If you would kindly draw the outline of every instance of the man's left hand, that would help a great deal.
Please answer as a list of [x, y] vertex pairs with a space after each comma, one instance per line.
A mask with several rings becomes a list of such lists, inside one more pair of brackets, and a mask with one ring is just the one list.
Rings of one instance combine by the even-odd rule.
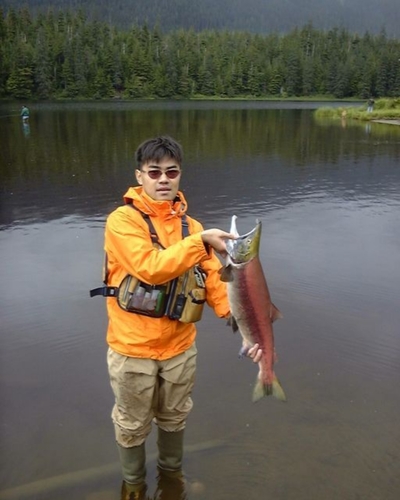
[[259, 344], [256, 343], [255, 345], [248, 350], [247, 355], [249, 357], [254, 361], [252, 362], [258, 363], [261, 359], [262, 355], [262, 351], [259, 347]]

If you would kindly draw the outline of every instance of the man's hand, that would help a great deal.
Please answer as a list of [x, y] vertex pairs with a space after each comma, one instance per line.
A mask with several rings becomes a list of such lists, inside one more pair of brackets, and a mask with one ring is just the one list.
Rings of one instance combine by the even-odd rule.
[[[261, 360], [262, 356], [262, 349], [260, 348], [258, 343], [255, 343], [251, 348], [243, 339], [242, 344], [242, 346], [239, 355], [241, 356], [245, 356], [249, 357], [254, 361], [252, 362], [257, 363]], [[230, 312], [229, 314], [225, 316], [229, 325], [232, 316]]]
[[255, 345], [248, 350], [247, 355], [249, 357], [254, 361], [252, 362], [258, 363], [261, 359], [262, 355], [262, 351], [259, 347], [259, 344], [256, 343]]
[[209, 245], [218, 253], [223, 257], [227, 256], [226, 241], [228, 239], [236, 239], [235, 235], [226, 232], [216, 228], [205, 230], [201, 232], [201, 236], [204, 243]]

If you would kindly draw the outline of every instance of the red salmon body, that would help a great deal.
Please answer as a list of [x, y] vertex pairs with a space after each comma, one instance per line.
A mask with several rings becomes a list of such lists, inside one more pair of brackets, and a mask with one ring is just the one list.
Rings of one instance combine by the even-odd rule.
[[235, 331], [239, 330], [243, 339], [244, 351], [258, 342], [263, 354], [259, 364], [259, 373], [253, 393], [253, 401], [257, 401], [264, 396], [272, 395], [281, 400], [286, 401], [284, 392], [274, 372], [274, 364], [276, 359], [274, 343], [273, 322], [282, 316], [280, 312], [272, 303], [266, 280], [258, 254], [261, 231], [261, 223], [257, 222], [256, 227], [250, 232], [243, 236], [238, 236], [234, 217], [232, 221], [231, 232], [237, 235], [237, 239], [227, 244], [228, 252], [227, 264], [221, 275], [221, 279], [227, 282], [228, 294], [232, 318], [230, 323]]

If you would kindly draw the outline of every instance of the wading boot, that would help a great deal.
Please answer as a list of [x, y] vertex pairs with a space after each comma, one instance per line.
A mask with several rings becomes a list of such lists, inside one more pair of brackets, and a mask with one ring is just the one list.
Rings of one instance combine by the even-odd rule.
[[167, 432], [158, 427], [158, 438], [157, 442], [159, 455], [158, 458], [158, 468], [168, 471], [182, 471], [183, 449], [184, 430], [176, 432]]
[[186, 482], [184, 479], [182, 471], [170, 471], [164, 470], [158, 467], [157, 488], [155, 493], [154, 500], [188, 500], [187, 492], [186, 487]]
[[167, 432], [158, 427], [158, 438], [157, 442], [159, 455], [158, 458], [158, 467], [157, 488], [155, 496], [155, 500], [186, 500], [187, 496], [185, 488], [185, 482], [182, 471], [184, 430], [176, 432]]
[[146, 470], [145, 463], [146, 459], [145, 452], [145, 443], [141, 444], [141, 445], [129, 448], [125, 448], [119, 445], [118, 448], [124, 481], [123, 482], [121, 494], [121, 500], [144, 500], [147, 487], [145, 481]]
[[146, 484], [139, 485], [135, 485], [127, 483], [123, 481], [121, 492], [121, 500], [148, 500], [148, 497], [146, 496], [147, 488]]

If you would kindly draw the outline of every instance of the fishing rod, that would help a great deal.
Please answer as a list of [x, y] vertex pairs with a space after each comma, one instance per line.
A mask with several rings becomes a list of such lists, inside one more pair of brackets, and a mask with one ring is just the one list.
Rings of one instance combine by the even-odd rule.
[[15, 114], [4, 115], [0, 115], [0, 118], [8, 117], [13, 116], [17, 116], [21, 115], [19, 113], [15, 113]]

